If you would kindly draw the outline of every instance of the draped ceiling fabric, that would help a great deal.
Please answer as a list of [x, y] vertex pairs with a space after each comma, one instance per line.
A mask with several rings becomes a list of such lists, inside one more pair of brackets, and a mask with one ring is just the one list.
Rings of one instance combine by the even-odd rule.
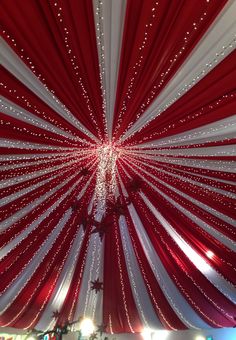
[[1, 0], [1, 103], [0, 148], [1, 155], [0, 174], [0, 232], [0, 326], [27, 329], [47, 330], [85, 316], [90, 318], [107, 333], [139, 333], [146, 327], [169, 330], [228, 327], [236, 325], [236, 252], [235, 214], [236, 60], [236, 1], [212, 0], [23, 0]]

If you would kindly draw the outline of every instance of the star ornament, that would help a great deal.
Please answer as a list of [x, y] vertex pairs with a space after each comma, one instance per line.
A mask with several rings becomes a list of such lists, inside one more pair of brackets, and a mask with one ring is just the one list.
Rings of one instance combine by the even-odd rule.
[[109, 229], [112, 224], [113, 224], [111, 219], [109, 219], [109, 216], [105, 216], [101, 222], [94, 222], [95, 227], [93, 231], [92, 230], [92, 234], [94, 233], [98, 233], [101, 241], [102, 241], [105, 234]]
[[82, 224], [83, 229], [84, 233], [88, 227], [92, 224], [93, 224], [93, 220], [92, 216], [87, 215], [83, 215], [81, 218], [80, 224]]
[[85, 168], [85, 167], [81, 169], [79, 173], [80, 175], [85, 176], [89, 175], [90, 174], [90, 170], [89, 172], [88, 168]]
[[57, 319], [60, 315], [61, 314], [57, 311], [54, 311], [52, 315], [53, 318]]
[[140, 191], [141, 189], [142, 184], [142, 180], [137, 176], [136, 176], [128, 183], [128, 187], [130, 191], [136, 193]]
[[94, 280], [96, 281], [91, 281], [91, 290], [95, 290], [96, 294], [97, 293], [101, 290], [103, 289], [103, 282], [100, 282], [99, 279]]
[[117, 217], [121, 216], [122, 215], [126, 215], [128, 205], [132, 204], [131, 203], [130, 199], [126, 198], [123, 204], [120, 198], [119, 198], [115, 201], [117, 202], [109, 202], [108, 207], [108, 212], [112, 214], [114, 213]]

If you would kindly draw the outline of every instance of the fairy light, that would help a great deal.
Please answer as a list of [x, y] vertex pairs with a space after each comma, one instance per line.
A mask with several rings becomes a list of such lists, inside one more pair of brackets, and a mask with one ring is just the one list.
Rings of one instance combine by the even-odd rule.
[[[71, 249], [71, 255], [70, 255], [73, 259], [72, 263], [69, 268], [71, 269], [69, 271], [64, 282], [64, 287], [61, 292], [60, 296], [57, 301], [57, 309], [60, 309], [62, 305], [71, 284], [73, 275], [75, 271], [82, 244], [84, 239], [82, 235], [83, 233], [80, 228], [76, 235], [77, 241], [74, 237], [75, 241], [72, 247], [75, 249]], [[91, 177], [87, 184], [80, 190], [80, 194], [76, 196], [77, 200], [78, 200], [82, 199], [83, 195], [87, 189], [89, 183], [91, 179]], [[52, 320], [47, 328], [51, 330], [56, 323], [56, 320]], [[81, 211], [83, 206], [83, 201], [81, 201], [81, 206], [80, 204], [77, 211]], [[74, 216], [74, 220], [76, 220], [76, 213]], [[70, 246], [71, 248], [72, 243], [72, 241]]]
[[70, 169], [76, 166], [77, 164], [75, 160], [71, 160], [73, 161], [66, 162], [63, 164], [59, 164], [59, 165], [46, 168], [46, 169], [42, 167], [42, 171], [40, 168], [38, 171], [32, 172], [26, 172], [26, 171], [19, 173], [14, 176], [14, 179], [10, 178], [5, 180], [0, 181], [1, 187], [2, 188], [3, 188], [14, 185], [19, 183], [24, 182], [27, 180], [31, 180], [32, 179], [37, 178], [43, 175], [46, 175], [55, 171], [59, 170], [63, 170], [68, 167], [70, 167]]
[[[64, 197], [66, 198], [66, 199], [62, 205], [60, 210], [59, 208], [57, 214], [54, 213], [51, 218], [51, 221], [55, 220], [56, 217], [61, 215], [60, 212], [60, 211], [64, 211], [66, 206], [70, 200], [69, 194], [75, 189], [78, 183], [78, 182], [74, 184], [74, 186], [67, 192], [66, 193]], [[29, 278], [23, 286], [22, 286], [17, 295], [19, 294], [21, 290], [22, 290], [29, 280], [31, 278]], [[58, 249], [58, 250], [54, 255], [52, 259], [55, 257], [63, 243], [61, 243], [59, 248]], [[71, 214], [71, 209], [70, 209], [66, 211], [68, 212], [67, 213]], [[63, 263], [62, 263], [59, 271], [58, 272], [60, 273], [62, 266], [63, 268]], [[43, 258], [44, 257], [45, 257], [50, 250], [50, 247], [49, 249]], [[57, 226], [54, 226], [54, 230], [58, 229]], [[56, 239], [52, 238], [53, 240], [52, 244], [56, 241], [54, 240]], [[46, 241], [48, 242], [48, 237], [47, 240], [43, 242], [44, 245]], [[68, 229], [70, 229], [72, 224], [70, 223], [69, 222], [70, 228]], [[38, 228], [38, 226], [40, 225], [36, 224], [36, 228]], [[67, 232], [66, 236], [67, 238], [69, 234]], [[67, 256], [67, 255], [63, 258], [65, 259]], [[7, 307], [12, 303], [10, 302], [8, 306]], [[31, 259], [29, 263], [33, 260]], [[46, 268], [50, 268], [50, 266], [49, 266]], [[51, 233], [52, 234], [54, 231], [51, 232]], [[44, 219], [43, 217], [42, 221]], [[22, 271], [24, 269], [23, 267]], [[39, 247], [39, 249], [38, 252], [40, 249]], [[63, 217], [61, 218], [63, 219]], [[64, 262], [64, 260], [62, 261]], [[29, 299], [28, 301], [30, 301]], [[42, 249], [42, 246], [41, 247]], [[43, 281], [43, 278], [42, 279]], [[15, 300], [15, 297], [14, 298]]]
[[[32, 174], [34, 175], [37, 174], [36, 178], [31, 178], [30, 184], [24, 181], [27, 179], [23, 176], [17, 178], [23, 180], [22, 185], [19, 180], [17, 186], [14, 193], [11, 192], [11, 185], [17, 184], [16, 178], [18, 177], [11, 178], [12, 184], [8, 181], [0, 181], [2, 187], [5, 194], [4, 198], [0, 199], [0, 206], [9, 203], [22, 196], [24, 196], [28, 193], [39, 187], [40, 188], [44, 184], [49, 183], [47, 189], [48, 191], [55, 186], [56, 182], [53, 180], [60, 179], [64, 173], [65, 178], [71, 170], [76, 171], [76, 165], [68, 168], [65, 161], [64, 165], [67, 167], [65, 169], [61, 168], [59, 173], [58, 170], [51, 171], [51, 169], [46, 173], [44, 174], [43, 179], [41, 175], [40, 177], [38, 172]], [[19, 173], [15, 173], [15, 177], [21, 174]], [[90, 165], [91, 161], [86, 164]], [[27, 173], [25, 169], [23, 169], [25, 173]], [[96, 162], [93, 166], [96, 166]], [[15, 205], [17, 207], [19, 205]], [[13, 205], [12, 208], [15, 206]]]
[[[194, 209], [195, 209], [196, 211], [197, 207], [191, 204], [191, 205], [186, 202], [184, 203], [180, 196], [176, 197], [174, 197], [174, 201], [170, 198], [174, 195], [169, 191], [168, 197], [163, 193], [159, 191], [167, 200], [167, 201], [171, 201], [174, 202], [174, 206], [178, 205], [180, 210], [185, 208], [180, 207], [177, 202], [178, 201], [183, 205], [188, 205], [188, 214], [190, 214], [190, 211]], [[202, 225], [201, 223], [201, 227], [205, 228], [203, 229], [209, 228], [211, 229], [210, 233], [216, 235], [216, 232], [219, 236], [220, 235], [217, 231], [217, 230], [207, 225], [206, 222]], [[160, 181], [161, 177], [160, 169], [159, 171], [158, 169], [157, 177], [153, 176], [152, 178], [158, 180], [158, 182], [164, 184], [164, 182]], [[219, 225], [217, 226], [221, 225], [211, 216], [211, 222], [214, 222], [214, 225]], [[138, 168], [140, 171], [140, 165], [143, 163], [137, 162]], [[225, 238], [221, 233], [221, 240], [224, 244], [224, 240], [222, 238]], [[197, 218], [196, 216], [192, 215], [194, 220], [198, 219]], [[201, 221], [199, 218], [196, 223], [202, 222]], [[149, 166], [145, 160], [145, 166]], [[153, 183], [155, 186], [157, 183], [157, 182]], [[223, 227], [228, 229], [228, 227], [227, 226]], [[166, 180], [165, 175], [163, 179]], [[151, 177], [152, 175], [149, 173], [149, 174]], [[131, 163], [132, 167], [134, 166]], [[229, 246], [228, 242], [227, 245], [228, 246]], [[147, 171], [146, 174], [148, 174], [148, 173]], [[157, 187], [156, 190], [158, 190]]]
[[130, 249], [129, 242], [126, 235], [128, 233], [128, 229], [126, 232], [125, 229], [127, 229], [126, 223], [128, 223], [125, 218], [120, 219], [119, 224], [120, 228], [120, 232], [122, 239], [123, 247], [127, 265], [128, 273], [131, 284], [131, 288], [133, 293], [142, 318], [143, 323], [148, 327], [148, 321], [147, 321], [145, 316], [145, 312], [142, 307], [142, 302], [141, 304], [139, 293], [133, 272], [130, 259], [132, 256], [130, 253]]
[[[194, 325], [185, 317], [176, 304], [175, 300], [168, 291], [167, 287], [163, 284], [162, 280], [163, 280], [161, 276], [157, 267], [149, 256], [148, 260], [152, 269], [161, 288], [169, 303], [176, 313], [188, 327], [194, 328]], [[175, 328], [171, 325], [169, 320], [167, 318], [163, 312], [164, 312], [159, 306], [155, 296], [152, 291], [151, 286], [146, 275], [145, 269], [142, 263], [142, 261], [138, 253], [136, 243], [132, 235], [131, 233], [131, 236], [132, 242], [136, 255], [142, 274], [143, 278], [147, 285], [147, 287], [152, 298], [152, 300], [161, 316], [166, 323], [171, 329], [175, 330]], [[129, 208], [131, 217], [134, 224], [135, 226], [139, 223], [142, 227], [143, 229], [142, 223], [137, 221], [138, 217], [137, 213], [135, 209], [136, 208]], [[138, 230], [138, 235], [141, 240], [142, 236]], [[147, 239], [146, 234], [145, 237], [146, 241]]]
[[[198, 287], [207, 298], [209, 299], [208, 295], [207, 297], [204, 291], [202, 291], [201, 286], [200, 288], [197, 284]], [[160, 191], [156, 188], [155, 189], [156, 191]], [[218, 308], [219, 308], [219, 306], [215, 306]], [[150, 181], [149, 184], [151, 185]], [[227, 281], [229, 280], [224, 279]], [[147, 181], [146, 178], [145, 181]], [[144, 213], [146, 212], [144, 211], [143, 211]], [[220, 274], [219, 272], [218, 274]], [[198, 310], [199, 310], [199, 309], [198, 308]], [[224, 313], [225, 313], [225, 312], [224, 311]], [[213, 323], [214, 323], [214, 322], [213, 321]]]
[[[143, 143], [138, 146], [141, 148], [147, 146], [159, 146], [178, 143], [183, 142], [187, 145], [196, 143], [196, 139], [207, 138], [207, 143], [211, 141], [214, 138], [220, 140], [224, 139], [220, 132], [231, 128], [235, 126], [235, 122], [231, 119], [223, 119], [219, 121], [219, 123], [214, 122], [200, 128], [193, 129], [184, 133], [177, 134], [171, 137], [165, 137], [160, 139], [162, 135], [174, 128], [182, 126], [184, 122], [186, 124], [193, 120], [198, 119], [202, 116], [215, 109], [219, 108], [219, 104], [223, 107], [235, 97], [235, 93], [228, 93], [230, 94], [225, 94], [210, 104], [203, 106], [199, 109], [193, 113], [188, 113], [181, 117], [181, 119], [163, 127], [143, 138], [142, 141], [143, 142], [147, 140], [152, 140], [152, 142]], [[217, 135], [213, 133], [218, 131]], [[214, 137], [211, 137], [212, 132]], [[155, 140], [156, 137], [159, 140]]]
[[[104, 255], [104, 242], [101, 243], [99, 240], [99, 244], [97, 248], [97, 255], [95, 277], [93, 278], [103, 277], [103, 264], [102, 260]], [[99, 300], [97, 299], [102, 299], [103, 297], [103, 289], [98, 296], [98, 294], [94, 294], [94, 303], [92, 313], [92, 317], [94, 321], [95, 318], [96, 308]], [[98, 320], [101, 322], [102, 322], [102, 320]], [[98, 239], [98, 236], [97, 237]]]
[[[10, 46], [3, 42], [3, 48], [7, 55], [12, 55], [9, 58], [8, 62], [4, 67], [8, 70], [14, 75], [28, 88], [33, 91], [36, 96], [37, 96], [58, 114], [71, 124], [76, 128], [82, 132], [88, 137], [94, 141], [98, 142], [98, 140], [90, 131], [86, 129], [83, 125], [66, 107], [54, 94], [55, 90], [50, 90], [46, 84], [44, 78], [40, 78], [35, 76], [30, 69], [26, 68], [22, 61], [20, 59], [10, 47]], [[16, 64], [20, 64], [24, 69], [24, 77], [20, 76], [16, 73], [14, 68], [11, 63], [13, 58]], [[23, 60], [27, 63], [30, 58], [26, 56], [26, 60]], [[27, 75], [30, 80], [30, 83], [26, 81]]]
[[94, 3], [96, 10], [95, 14], [96, 28], [97, 47], [99, 60], [99, 74], [100, 86], [102, 98], [102, 114], [105, 132], [107, 138], [108, 134], [108, 122], [107, 113], [108, 109], [107, 102], [106, 79], [105, 66], [105, 56], [104, 35], [104, 31], [103, 22], [104, 18], [102, 13], [103, 11], [103, 2], [100, 0], [96, 0]]
[[[31, 99], [27, 99], [27, 95], [25, 90], [21, 88], [15, 89], [9, 88], [8, 84], [1, 82], [0, 81], [0, 85], [6, 93], [6, 91], [7, 91], [11, 93], [14, 93], [14, 101], [21, 105], [23, 101], [23, 106], [27, 105], [27, 108], [32, 115], [32, 116], [36, 118], [40, 117], [47, 122], [50, 122], [52, 125], [68, 134], [69, 135], [73, 136], [74, 139], [76, 139], [80, 140], [74, 130], [72, 128], [71, 130], [64, 124], [58, 122], [57, 119], [61, 120], [60, 119], [59, 117], [55, 118], [56, 117], [52, 117], [43, 111], [34, 103], [32, 97]], [[85, 140], [82, 140], [87, 143], [89, 143]], [[23, 92], [25, 95], [22, 95]]]
[[67, 182], [68, 184], [70, 180], [76, 177], [76, 174], [74, 174], [56, 187], [51, 190], [42, 196], [38, 198], [32, 202], [28, 204], [25, 208], [19, 210], [15, 213], [10, 216], [2, 222], [1, 230], [2, 228], [2, 230], [7, 228], [13, 224], [15, 222], [19, 220], [24, 216], [34, 209], [49, 197], [55, 193], [57, 192], [57, 190], [61, 188], [66, 186]]
[[213, 170], [217, 171], [217, 174], [220, 174], [220, 171], [224, 171], [229, 172], [223, 175], [226, 179], [231, 176], [230, 172], [232, 171], [233, 162], [227, 161], [229, 162], [223, 161], [207, 161], [200, 159], [193, 160], [193, 159], [167, 157], [148, 155], [136, 153], [131, 154], [141, 159], [146, 162], [149, 161], [153, 161], [156, 167], [156, 162], [160, 163], [164, 163], [165, 166], [167, 162], [169, 166], [173, 166], [177, 165], [190, 166], [197, 169], [186, 169], [186, 170], [199, 173], [200, 173], [202, 177], [202, 171], [204, 175], [205, 173], [206, 175], [209, 170]]
[[[79, 256], [82, 243], [83, 239], [81, 236], [79, 231], [77, 231], [77, 233], [72, 238], [68, 247], [68, 249], [66, 252], [66, 257], [65, 255], [60, 266], [60, 270], [58, 270], [57, 275], [55, 282], [58, 284], [58, 279], [60, 280], [63, 275], [63, 271], [65, 270], [65, 266], [68, 262], [69, 257], [73, 258], [73, 260], [68, 270], [68, 267], [67, 269], [67, 273], [65, 281], [63, 282], [64, 284], [60, 291], [60, 296], [58, 297], [57, 304], [57, 309], [60, 309], [63, 302], [69, 289], [70, 285], [72, 281], [72, 277], [75, 270], [78, 257]], [[28, 324], [26, 328], [30, 328], [34, 323], [44, 308], [47, 301], [45, 298], [44, 302], [33, 320], [29, 326]], [[73, 221], [71, 222], [66, 234], [66, 238], [68, 238], [69, 232], [68, 234], [69, 230], [73, 225], [76, 219], [76, 217], [75, 216]], [[56, 320], [52, 319], [49, 325], [48, 329], [52, 329], [55, 324], [56, 324]]]
[[[146, 163], [148, 162], [137, 161], [137, 163], [143, 167], [143, 166], [148, 167], [148, 168], [154, 170], [152, 171], [156, 173], [156, 180], [160, 178], [166, 179], [170, 176], [171, 182], [173, 177], [174, 179], [175, 184], [181, 183], [179, 184], [181, 185], [184, 183], [188, 185], [188, 182], [189, 184], [194, 186], [195, 191], [197, 187], [200, 187], [198, 193], [199, 196], [203, 196], [204, 198], [208, 193], [208, 195], [212, 195], [212, 191], [216, 193], [215, 194], [211, 199], [216, 202], [222, 201], [221, 202], [221, 204], [227, 207], [231, 207], [232, 203], [230, 205], [230, 202], [224, 200], [224, 196], [228, 197], [229, 198], [235, 198], [235, 195], [226, 191], [215, 188], [210, 185], [207, 185], [202, 183], [198, 181], [192, 180], [190, 175], [188, 179], [185, 173], [181, 175], [175, 174], [177, 173], [172, 174], [173, 170], [167, 171], [163, 169], [158, 169], [157, 171], [157, 167], [156, 167]], [[165, 176], [165, 174], [168, 175], [168, 176]]]
[[[171, 275], [176, 285], [180, 290], [188, 301], [190, 301], [192, 305], [193, 305], [200, 315], [201, 315], [208, 320], [217, 327], [224, 327], [220, 324], [213, 319], [202, 310], [199, 306], [195, 299], [191, 298], [190, 294], [189, 293], [182, 285], [176, 277], [175, 275]], [[184, 273], [191, 281], [193, 285], [199, 289], [199, 290], [207, 300], [211, 303], [219, 310], [226, 315], [230, 317], [232, 316], [230, 315], [229, 315], [221, 308], [217, 304], [210, 296], [206, 294], [202, 288], [198, 285], [191, 275], [190, 275], [181, 261], [177, 261], [177, 264]], [[161, 237], [161, 240], [163, 244], [164, 244], [174, 260], [175, 262], [176, 260], [176, 256], [165, 241], [163, 237]]]
[[[231, 224], [233, 219], [213, 209], [207, 205], [205, 205], [196, 200], [192, 198], [191, 199], [191, 203], [189, 203], [190, 201], [190, 196], [185, 194], [181, 191], [166, 183], [160, 179], [160, 176], [158, 176], [158, 183], [160, 183], [170, 190], [167, 190], [169, 196], [174, 198], [177, 202], [181, 200], [181, 196], [182, 196], [184, 198], [188, 198], [188, 201], [183, 202], [182, 200], [181, 204], [187, 206], [189, 210], [195, 210], [195, 211], [199, 209], [198, 206], [200, 205], [201, 210], [201, 214], [204, 214], [206, 218], [210, 220], [213, 224], [214, 225], [221, 225], [225, 227], [229, 228], [223, 224], [223, 220], [221, 224], [217, 221], [218, 216], [220, 216], [222, 219], [227, 219]], [[155, 187], [155, 190], [159, 190], [156, 188], [157, 182], [150, 182], [145, 178], [144, 178], [146, 182], [150, 184], [153, 187]], [[145, 170], [143, 168], [142, 171], [152, 179], [155, 179], [155, 176], [154, 176]], [[132, 169], [133, 165], [128, 164], [126, 160], [126, 164]], [[140, 168], [135, 165], [135, 168], [136, 166], [139, 172]], [[179, 196], [176, 197], [176, 192]], [[206, 214], [211, 211], [211, 214]], [[137, 170], [134, 172], [138, 174]], [[213, 216], [212, 215], [216, 215], [216, 218]], [[195, 203], [197, 204], [192, 204]]]
[[210, 250], [209, 249], [206, 253], [206, 256], [211, 259], [213, 259], [214, 255], [214, 253]]
[[[174, 280], [176, 284], [179, 288], [195, 307], [197, 311], [217, 327], [222, 327], [222, 325], [217, 323], [211, 318], [201, 310], [196, 302], [192, 300], [187, 292], [181, 285], [174, 275], [173, 276]], [[194, 280], [188, 273], [184, 266], [179, 261], [178, 264], [185, 274], [210, 302], [218, 309], [226, 315], [230, 317], [232, 316], [230, 315], [229, 315], [216, 304], [216, 302], [211, 299], [204, 291]], [[157, 226], [150, 219], [146, 214], [146, 217], [148, 221], [153, 227], [153, 228], [160, 238], [160, 240], [166, 248], [168, 253], [170, 253], [173, 257], [173, 250], [169, 246], [165, 239], [161, 236], [160, 229], [155, 227]], [[144, 213], [145, 213], [144, 207], [142, 205], [141, 208]], [[189, 327], [194, 328], [194, 325], [189, 324]]]
[[165, 101], [162, 105], [158, 104], [158, 109], [153, 108], [153, 109], [148, 115], [146, 111], [145, 120], [143, 122], [144, 114], [141, 118], [140, 121], [130, 123], [120, 139], [120, 141], [124, 141], [132, 136], [136, 133], [139, 132], [149, 125], [151, 121], [165, 112], [167, 108], [168, 108], [172, 105], [181, 97], [187, 92], [204, 77], [205, 77], [208, 72], [210, 72], [212, 67], [214, 63], [217, 64], [225, 58], [232, 50], [236, 44], [236, 38], [234, 37], [226, 46], [222, 46], [220, 51], [219, 49], [215, 54], [215, 59], [213, 55], [210, 63], [206, 63], [206, 65], [202, 65], [197, 75], [193, 75], [193, 77], [189, 83], [185, 85], [179, 89], [176, 89], [176, 91], [172, 91], [172, 94]]
[[[22, 121], [30, 124], [40, 128], [54, 133], [61, 136], [62, 137], [83, 142], [83, 141], [60, 129], [56, 127], [52, 124], [47, 122], [41, 118], [39, 118], [22, 108], [10, 101], [5, 98], [1, 99], [0, 100], [0, 106], [2, 110], [2, 112], [12, 117], [16, 118], [20, 121]], [[28, 132], [32, 134], [32, 130]]]
[[[20, 311], [9, 323], [5, 324], [5, 326], [7, 326], [17, 318], [27, 307], [38, 288], [48, 273], [51, 268], [52, 265], [61, 249], [63, 245], [63, 241], [58, 247], [56, 251], [52, 256], [43, 274], [36, 287], [34, 292], [32, 292], [31, 296], [29, 296], [28, 300]], [[69, 250], [67, 250], [62, 262], [58, 268], [55, 280], [56, 283], [58, 277], [62, 270], [65, 261], [68, 255]], [[46, 296], [37, 315], [38, 316], [46, 303], [47, 299], [51, 292], [53, 288], [52, 284], [51, 287], [48, 291]], [[29, 324], [31, 325], [27, 325], [24, 329], [30, 328], [34, 322], [37, 318], [37, 316], [36, 316], [34, 320]], [[70, 228], [67, 230], [66, 235], [64, 239], [65, 241], [68, 237]], [[46, 256], [47, 256], [50, 250], [48, 250], [45, 255]], [[56, 241], [55, 239], [53, 243]]]
[[116, 246], [118, 265], [119, 273], [121, 289], [123, 301], [123, 305], [124, 307], [127, 320], [129, 327], [131, 332], [134, 333], [134, 330], [131, 323], [130, 313], [129, 313], [126, 295], [125, 284], [123, 276], [123, 273], [121, 259], [121, 253], [120, 246], [121, 246], [119, 241], [118, 234], [119, 233], [118, 228], [119, 227], [115, 226], [115, 236]]
[[[152, 290], [152, 288], [147, 276], [145, 269], [145, 268], [143, 265], [142, 260], [139, 254], [137, 246], [133, 236], [132, 233], [130, 234], [133, 246], [140, 268], [144, 281], [145, 282], [151, 298], [154, 305], [162, 319], [163, 319], [170, 329], [174, 330], [178, 330], [174, 328], [168, 320], [164, 313], [165, 311], [162, 310], [158, 303], [158, 300]], [[135, 216], [130, 212], [133, 223], [134, 223], [133, 217]], [[169, 298], [168, 294], [167, 297]]]
[[56, 159], [48, 157], [48, 158], [40, 160], [40, 157], [38, 161], [36, 156], [32, 159], [36, 161], [33, 161], [29, 162], [22, 160], [21, 159], [21, 163], [16, 161], [17, 162], [9, 162], [12, 164], [8, 165], [4, 165], [0, 166], [0, 169], [1, 171], [14, 170], [21, 168], [28, 168], [32, 166], [39, 166], [43, 164], [49, 165], [50, 164], [52, 165], [55, 161], [59, 160], [63, 162], [65, 162], [75, 156], [71, 155], [69, 156], [71, 157], [59, 157]]
[[189, 259], [204, 276], [219, 290], [230, 300], [235, 303], [234, 291], [233, 287], [227, 279], [222, 276], [223, 275], [209, 265], [205, 259], [197, 253], [197, 251], [188, 244], [184, 239], [156, 209], [145, 195], [141, 194], [142, 198], [149, 208], [150, 210], [167, 232], [173, 239], [180, 249], [185, 252]]
[[[132, 73], [129, 80], [129, 85], [128, 85], [125, 97], [121, 105], [121, 108], [118, 117], [117, 123], [117, 127], [119, 128], [121, 124], [123, 116], [127, 110], [127, 107], [129, 103], [132, 98], [133, 92], [133, 88], [134, 86], [139, 73], [143, 66], [144, 62], [145, 53], [147, 53], [147, 49], [146, 46], [147, 44], [151, 45], [149, 41], [153, 38], [152, 33], [151, 31], [155, 31], [156, 30], [151, 28], [154, 26], [155, 22], [158, 23], [159, 21], [155, 19], [157, 10], [159, 3], [160, 2], [156, 1], [153, 8], [150, 8], [150, 13], [144, 28], [143, 39], [138, 48], [139, 53], [138, 54], [137, 59], [132, 68]], [[137, 116], [136, 114], [136, 118], [137, 120], [140, 116], [142, 112], [138, 112]], [[132, 122], [128, 126], [128, 128], [132, 126]], [[152, 91], [152, 95], [154, 96], [155, 92]], [[151, 99], [148, 99], [148, 104], [150, 100]], [[143, 107], [144, 103], [140, 106]]]
[[99, 139], [103, 138], [102, 137], [101, 131], [93, 112], [92, 105], [91, 101], [89, 97], [88, 92], [85, 85], [86, 82], [82, 79], [81, 72], [81, 68], [79, 62], [78, 57], [74, 54], [73, 41], [70, 41], [70, 34], [69, 29], [66, 25], [63, 13], [62, 7], [57, 6], [57, 3], [54, 3], [55, 7], [53, 8], [57, 16], [59, 23], [58, 25], [61, 30], [62, 34], [64, 37], [64, 43], [66, 48], [67, 56], [68, 54], [68, 59], [71, 64], [74, 74], [80, 87], [81, 93], [89, 115], [98, 132]]
[[196, 170], [192, 168], [200, 169], [201, 173], [205, 171], [206, 172], [210, 170], [215, 170], [219, 175], [221, 170], [222, 171], [229, 172], [229, 174], [224, 174], [226, 180], [228, 175], [229, 177], [231, 172], [233, 163], [228, 161], [216, 161], [212, 160], [196, 159], [197, 160], [192, 159], [182, 158], [164, 157], [160, 157], [151, 155], [141, 155], [137, 154], [137, 156], [144, 158], [144, 159], [156, 161], [163, 163], [167, 163], [170, 165], [178, 165], [187, 167], [191, 167], [191, 172]]
[[[89, 277], [85, 278], [87, 285], [86, 295], [84, 304], [84, 308], [83, 317], [88, 316], [90, 309], [92, 306], [90, 305], [94, 305], [93, 308], [96, 304], [95, 302], [97, 295], [94, 291], [91, 291], [91, 286], [90, 282], [94, 279], [94, 273], [95, 269], [94, 268], [96, 264], [95, 261], [97, 260], [97, 256], [99, 253], [98, 248], [100, 251], [101, 245], [101, 241], [100, 243], [97, 233], [91, 241], [90, 239], [90, 243], [88, 249], [88, 255], [86, 261], [85, 267], [85, 271], [88, 272], [89, 270]], [[91, 295], [93, 298], [92, 304], [91, 301]], [[88, 308], [88, 305], [89, 301], [90, 303]], [[99, 276], [95, 276], [96, 278]]]
[[[30, 268], [30, 266], [34, 265], [34, 271], [36, 271], [50, 251], [50, 247], [47, 248], [47, 246], [50, 242], [52, 246], [56, 241], [69, 219], [71, 214], [71, 210], [67, 210], [62, 216], [60, 222], [56, 225], [47, 238], [38, 249], [33, 258], [27, 263], [24, 266], [21, 270], [21, 272], [25, 272], [27, 268]], [[29, 272], [25, 279], [25, 281], [15, 294], [10, 302], [5, 306], [1, 309], [0, 315], [2, 315], [6, 309], [10, 306], [27, 284], [31, 280], [31, 276]], [[16, 319], [21, 312], [25, 309], [30, 301], [34, 293], [29, 296], [27, 304], [26, 302], [18, 314], [14, 316], [15, 317], [3, 326], [5, 327], [7, 326]], [[43, 275], [39, 281], [35, 290], [38, 288], [46, 275], [50, 267], [49, 264]], [[62, 244], [61, 244], [53, 255], [50, 262], [54, 259], [59, 251]], [[6, 288], [3, 290], [6, 291], [10, 285], [12, 285], [18, 276], [16, 275]]]
[[[192, 299], [187, 291], [180, 283], [175, 276], [173, 276], [174, 282], [175, 282], [177, 286], [186, 298], [195, 308], [198, 312], [201, 315], [211, 323], [215, 326], [221, 328], [223, 327], [222, 323], [217, 322], [204, 311], [200, 308], [194, 299]], [[186, 276], [190, 279], [196, 288], [199, 289], [205, 298], [216, 307], [216, 309], [220, 310], [223, 314], [231, 318], [232, 316], [227, 313], [221, 308], [217, 305], [215, 301], [209, 297], [190, 275], [189, 275], [185, 269], [184, 270], [182, 265], [181, 268], [184, 272]]]
[[89, 242], [89, 238], [87, 238], [86, 243], [86, 248], [83, 254], [82, 265], [81, 263], [80, 272], [78, 278], [78, 282], [76, 288], [73, 298], [70, 308], [68, 316], [68, 320], [71, 320], [73, 317], [75, 310], [76, 303], [78, 299], [79, 291], [80, 293], [80, 286], [83, 274], [85, 268], [86, 260], [88, 253]]
[[104, 144], [96, 149], [98, 161], [97, 174], [95, 190], [95, 200], [97, 205], [97, 209], [100, 214], [103, 215], [106, 209], [106, 204], [107, 200], [111, 199], [115, 195], [117, 186], [116, 175], [116, 162], [119, 156], [120, 152], [114, 145], [110, 144]]
[[[80, 181], [75, 182], [73, 186], [65, 193], [63, 195], [63, 192], [60, 198], [60, 194], [58, 200], [45, 212], [41, 213], [40, 217], [35, 217], [28, 227], [26, 231], [27, 232], [21, 233], [20, 236], [16, 236], [19, 232], [14, 235], [9, 241], [8, 245], [5, 249], [6, 244], [3, 245], [3, 249], [0, 251], [1, 255], [6, 256], [8, 252], [12, 249], [18, 244], [34, 230], [39, 227], [41, 222], [45, 220], [52, 212], [55, 219], [60, 211], [56, 210], [59, 206], [63, 200], [68, 199], [68, 198], [70, 194], [78, 185]], [[49, 200], [53, 198], [55, 192], [60, 193], [60, 188], [62, 188], [63, 187], [65, 183], [57, 187], [54, 192], [50, 192], [52, 193], [48, 196]], [[27, 216], [26, 214], [25, 216], [17, 221], [17, 223], [22, 225], [24, 224], [24, 220]], [[9, 231], [14, 227], [18, 224], [14, 223], [6, 230]], [[41, 205], [34, 209], [34, 212], [37, 213], [37, 211]], [[61, 211], [63, 207], [63, 203], [61, 209]]]

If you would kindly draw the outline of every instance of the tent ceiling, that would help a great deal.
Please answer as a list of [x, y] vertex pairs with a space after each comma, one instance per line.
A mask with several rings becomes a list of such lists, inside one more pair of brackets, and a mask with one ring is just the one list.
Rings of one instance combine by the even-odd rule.
[[1, 0], [1, 58], [0, 191], [0, 326], [44, 330], [89, 316], [105, 333], [137, 333], [146, 327], [158, 329], [186, 329], [232, 327], [236, 324], [236, 291], [235, 182], [236, 42], [235, 1], [141, 0], [39, 0]]

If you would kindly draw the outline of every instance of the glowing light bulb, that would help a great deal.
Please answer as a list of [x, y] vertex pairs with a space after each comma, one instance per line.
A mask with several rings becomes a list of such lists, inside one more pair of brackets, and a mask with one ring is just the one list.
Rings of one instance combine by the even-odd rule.
[[151, 336], [152, 330], [148, 328], [147, 328], [143, 329], [143, 330], [141, 334], [144, 340], [151, 340]]
[[154, 330], [149, 328], [145, 328], [141, 334], [144, 340], [166, 340], [168, 336], [171, 333], [167, 330]]
[[199, 335], [194, 339], [197, 340], [205, 340], [205, 337], [204, 337], [200, 335]]
[[214, 257], [214, 253], [212, 251], [208, 250], [206, 253], [207, 257], [211, 259]]
[[27, 340], [36, 340], [38, 338], [35, 336], [29, 335], [31, 336], [27, 337]]
[[95, 328], [93, 323], [91, 319], [86, 318], [82, 320], [80, 325], [80, 329], [83, 336], [88, 336], [92, 334], [94, 332]]
[[160, 330], [153, 332], [152, 339], [153, 340], [163, 340], [167, 339], [167, 338], [170, 333], [169, 331], [165, 330]]

